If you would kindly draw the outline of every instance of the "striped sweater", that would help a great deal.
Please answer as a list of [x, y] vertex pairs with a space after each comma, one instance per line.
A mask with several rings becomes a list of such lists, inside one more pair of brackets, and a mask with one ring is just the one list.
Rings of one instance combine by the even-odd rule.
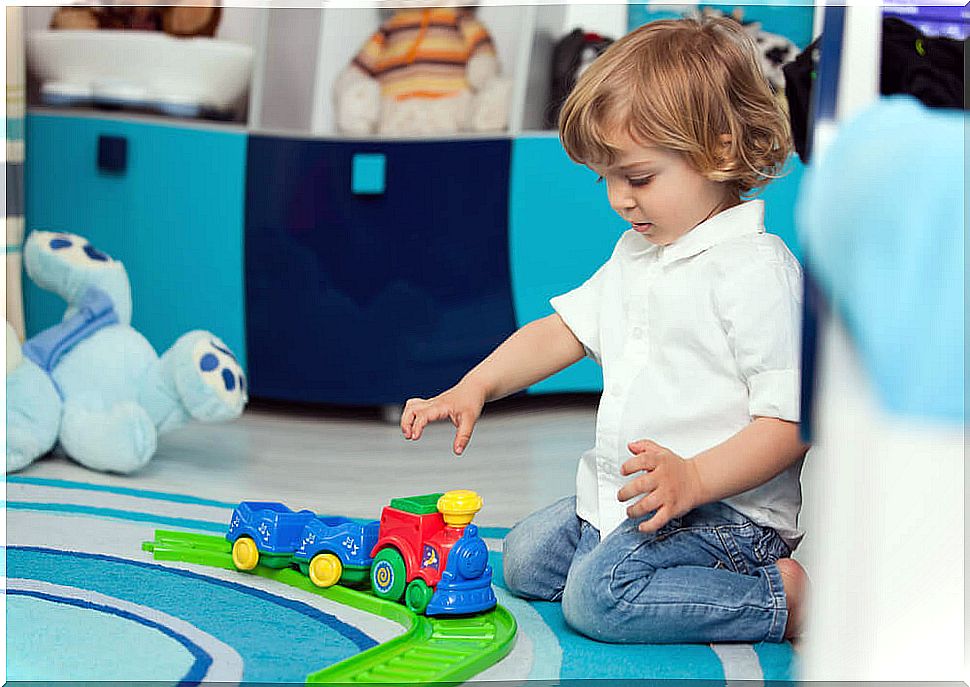
[[383, 96], [400, 100], [411, 98], [437, 98], [453, 96], [469, 89], [465, 74], [466, 64], [471, 57], [478, 54], [494, 54], [494, 47], [487, 31], [468, 10], [443, 7], [423, 9], [400, 9], [374, 33], [354, 59], [353, 64], [378, 81]]

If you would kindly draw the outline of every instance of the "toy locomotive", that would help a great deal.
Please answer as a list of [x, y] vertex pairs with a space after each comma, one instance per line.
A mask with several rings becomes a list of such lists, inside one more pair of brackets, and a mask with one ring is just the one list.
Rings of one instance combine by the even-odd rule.
[[281, 503], [244, 501], [234, 510], [226, 537], [232, 544], [232, 561], [239, 570], [252, 570], [260, 563], [273, 569], [296, 565], [316, 586], [327, 587], [337, 584], [360, 585], [368, 581], [375, 596], [407, 605], [414, 612], [429, 615], [451, 615], [480, 613], [496, 606], [487, 547], [472, 520], [482, 506], [482, 497], [470, 490], [453, 491], [396, 499], [383, 508], [380, 521], [360, 522], [341, 517], [322, 517], [308, 510], [293, 511]]

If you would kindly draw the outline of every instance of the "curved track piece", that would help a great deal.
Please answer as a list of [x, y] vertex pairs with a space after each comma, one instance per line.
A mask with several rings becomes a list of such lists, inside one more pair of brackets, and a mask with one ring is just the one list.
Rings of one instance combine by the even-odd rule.
[[[259, 564], [251, 573], [311, 592], [345, 605], [390, 619], [406, 627], [405, 634], [307, 676], [307, 683], [444, 685], [462, 683], [504, 658], [513, 648], [517, 627], [513, 616], [502, 606], [480, 615], [445, 618], [433, 618], [417, 615], [403, 605], [378, 598], [371, 593], [338, 586], [319, 588], [295, 569], [272, 569]], [[156, 530], [154, 541], [142, 543], [142, 549], [152, 553], [156, 560], [181, 561], [235, 570], [231, 556], [231, 545], [224, 537], [162, 530]]]

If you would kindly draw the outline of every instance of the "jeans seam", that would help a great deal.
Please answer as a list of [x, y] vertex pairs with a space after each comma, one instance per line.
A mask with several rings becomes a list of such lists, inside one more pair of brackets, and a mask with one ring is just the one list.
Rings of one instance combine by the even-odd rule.
[[[739, 547], [731, 532], [723, 532], [721, 527], [715, 529], [716, 535], [721, 543], [722, 549], [726, 552], [734, 567], [734, 572], [741, 574], [748, 574], [748, 570], [740, 555]], [[730, 538], [732, 546], [728, 543], [728, 538]]]
[[713, 525], [680, 527], [656, 536], [650, 541], [655, 542], [661, 541], [675, 534], [682, 532], [693, 532], [702, 531], [717, 532], [718, 528], [739, 529], [750, 529], [752, 525], [746, 524], [727, 524], [725, 525]]
[[780, 573], [775, 564], [763, 568], [768, 585], [770, 594], [774, 604], [771, 624], [765, 641], [779, 642], [783, 640], [784, 630], [788, 617], [787, 600], [784, 593], [783, 582], [779, 591], [772, 574], [778, 575], [778, 582], [780, 582]]
[[740, 606], [729, 606], [717, 604], [696, 602], [674, 601], [653, 601], [645, 603], [635, 603], [622, 598], [614, 596], [611, 588], [610, 593], [617, 605], [624, 605], [633, 608], [641, 608], [653, 606], [684, 606], [706, 608], [728, 611], [753, 610], [760, 611], [777, 611], [778, 609], [774, 606], [761, 606], [748, 604]]

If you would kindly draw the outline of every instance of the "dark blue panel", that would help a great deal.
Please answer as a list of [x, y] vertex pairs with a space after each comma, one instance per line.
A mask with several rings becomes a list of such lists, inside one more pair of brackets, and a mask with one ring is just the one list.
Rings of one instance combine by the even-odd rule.
[[[247, 338], [251, 392], [256, 397], [362, 405], [396, 403], [412, 396], [435, 394], [451, 385], [513, 331], [515, 324], [510, 287], [507, 228], [510, 143], [506, 139], [429, 142], [341, 142], [253, 136], [248, 147], [246, 246]], [[382, 195], [352, 194], [353, 156], [364, 153], [385, 155], [386, 189]]]

